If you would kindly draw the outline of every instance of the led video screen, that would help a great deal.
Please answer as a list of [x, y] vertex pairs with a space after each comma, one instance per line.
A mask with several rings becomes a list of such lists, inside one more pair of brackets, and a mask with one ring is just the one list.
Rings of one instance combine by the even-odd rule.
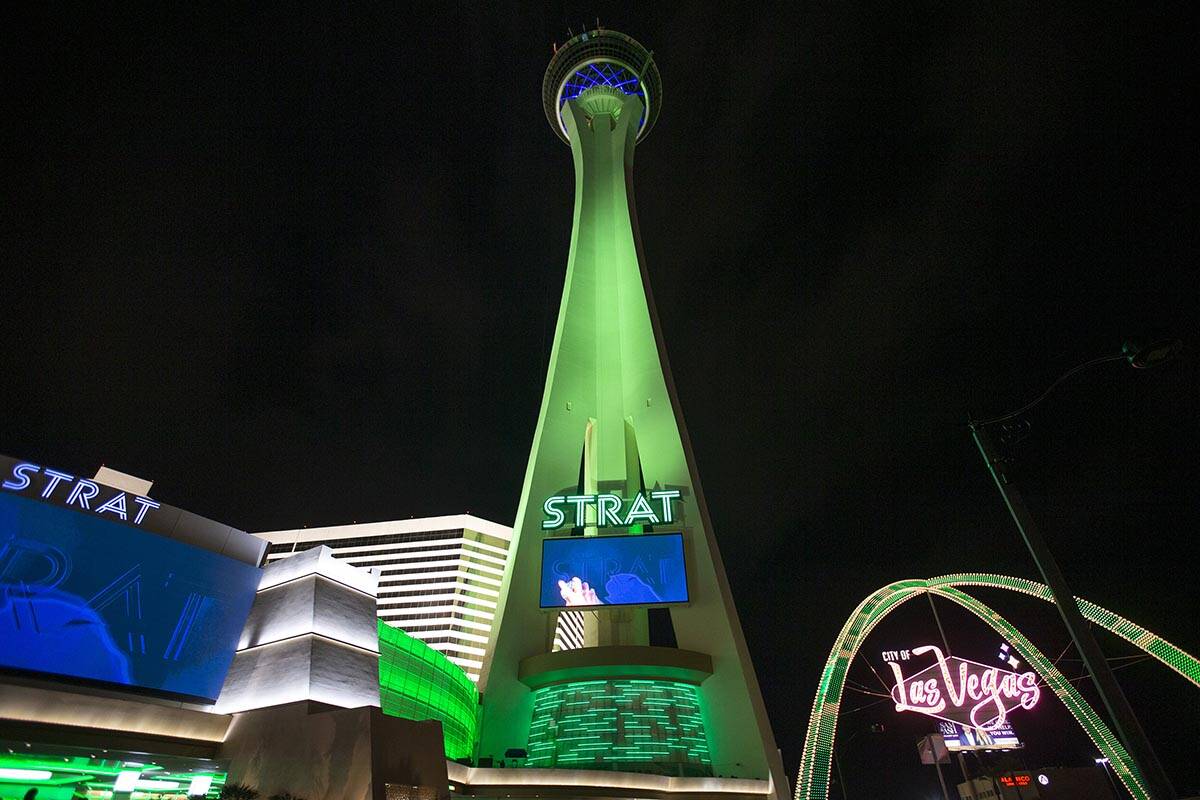
[[0, 667], [60, 675], [209, 700], [217, 699], [254, 596], [260, 572], [251, 565], [126, 525], [0, 491]]
[[1022, 748], [1023, 745], [1013, 731], [1011, 724], [1003, 724], [987, 731], [949, 721], [939, 721], [938, 730], [943, 737], [947, 749], [951, 751], [970, 750]]
[[688, 594], [682, 533], [582, 537], [578, 536], [545, 538], [543, 542], [540, 606], [544, 608], [581, 607], [608, 605], [651, 605], [688, 602]]

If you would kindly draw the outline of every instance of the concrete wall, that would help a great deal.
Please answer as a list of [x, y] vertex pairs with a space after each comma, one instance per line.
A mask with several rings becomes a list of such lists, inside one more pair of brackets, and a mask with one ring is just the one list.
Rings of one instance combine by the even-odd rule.
[[203, 756], [209, 755], [207, 747], [215, 747], [224, 737], [231, 721], [230, 717], [206, 712], [199, 706], [149, 697], [137, 697], [125, 692], [55, 683], [45, 679], [5, 676], [0, 685], [0, 729], [7, 739], [21, 737], [27, 740], [66, 742], [78, 741], [82, 746], [95, 746], [92, 741], [151, 741], [157, 738], [183, 743], [186, 752]]
[[446, 763], [443, 756], [441, 725], [435, 722], [416, 722], [384, 716], [377, 708], [338, 709], [311, 702], [301, 702], [237, 714], [219, 756], [230, 760], [229, 780], [255, 786], [264, 798], [284, 791], [312, 800], [384, 800], [386, 784], [429, 787], [445, 797], [447, 786]]
[[328, 547], [319, 547], [267, 566], [221, 694], [214, 708], [218, 713], [233, 713], [308, 700], [341, 707], [379, 706], [378, 651], [375, 589], [378, 575], [335, 560]]

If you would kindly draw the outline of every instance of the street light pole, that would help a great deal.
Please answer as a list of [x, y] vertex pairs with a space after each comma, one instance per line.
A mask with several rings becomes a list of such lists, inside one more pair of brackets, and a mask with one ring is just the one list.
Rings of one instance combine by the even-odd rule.
[[1145, 734], [1077, 605], [1074, 596], [1016, 486], [1008, 476], [1005, 463], [996, 453], [988, 432], [983, 427], [971, 423], [972, 434], [1018, 529], [1021, 533], [1043, 579], [1050, 590], [1057, 608], [1122, 742], [1138, 766], [1154, 800], [1174, 800], [1175, 793]]
[[970, 422], [970, 428], [975, 442], [1045, 583], [1049, 588], [1056, 606], [1122, 742], [1140, 770], [1153, 800], [1174, 800], [1176, 795], [1153, 749], [1079, 609], [1075, 597], [1030, 513], [1020, 492], [1008, 473], [1008, 462], [999, 455], [986, 428], [989, 424], [1012, 418], [1028, 410], [1045, 398], [1062, 380], [1087, 366], [1126, 358], [1135, 367], [1151, 366], [1171, 358], [1179, 351], [1178, 343], [1170, 342], [1139, 349], [1127, 346], [1121, 354], [1093, 360], [1066, 373], [1039, 397], [1016, 412], [987, 420]]

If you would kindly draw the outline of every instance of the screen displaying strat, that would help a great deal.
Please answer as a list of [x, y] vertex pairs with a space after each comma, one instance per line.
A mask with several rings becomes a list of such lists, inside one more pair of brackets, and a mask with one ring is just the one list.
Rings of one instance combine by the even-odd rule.
[[260, 572], [251, 565], [126, 525], [0, 491], [0, 667], [62, 675], [212, 700], [217, 698], [253, 600]]
[[688, 594], [682, 533], [584, 537], [580, 536], [546, 538], [543, 543], [540, 607], [547, 608], [611, 605], [638, 605], [688, 602]]

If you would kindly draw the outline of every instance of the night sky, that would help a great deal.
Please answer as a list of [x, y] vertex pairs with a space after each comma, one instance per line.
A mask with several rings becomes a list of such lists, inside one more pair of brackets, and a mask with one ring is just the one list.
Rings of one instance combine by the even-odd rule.
[[[13, 24], [9, 166], [3, 229], [6, 259], [0, 337], [5, 379], [0, 452], [89, 476], [100, 463], [155, 480], [154, 497], [251, 531], [463, 512], [512, 523], [538, 411], [571, 232], [571, 155], [545, 123], [539, 90], [552, 45], [599, 18], [652, 48], [665, 84], [662, 117], [636, 153], [637, 209], [658, 310], [716, 532], [789, 776], [793, 781], [818, 674], [844, 618], [867, 593], [892, 580], [972, 570], [1036, 576], [965, 427], [968, 417], [1015, 409], [1076, 363], [1117, 350], [1127, 336], [1168, 334], [1185, 340], [1185, 358], [1152, 373], [1113, 363], [1078, 376], [1031, 414], [1014, 473], [1077, 593], [1143, 624], [1193, 653], [1200, 652], [1197, 579], [1198, 320], [1195, 17], [1143, 3], [1067, 10], [964, 3], [935, 11], [907, 4], [697, 7], [672, 4], [518, 6], [425, 3], [406, 9], [261, 10], [229, 15], [169, 5], [81, 17], [60, 8]], [[931, 797], [938, 789], [932, 768], [917, 765], [915, 742], [931, 725], [882, 703], [843, 716], [849, 796]], [[1200, 792], [1200, 693], [1162, 665], [1129, 659], [1118, 673], [1180, 792]], [[1028, 764], [1091, 764], [1092, 745], [1053, 699], [1015, 721]], [[1068, 642], [1049, 605], [981, 591], [1052, 656]], [[880, 650], [935, 640], [924, 600], [882, 625], [862, 651], [878, 670]], [[984, 625], [946, 605], [943, 618], [960, 654], [987, 661], [1000, 642]], [[863, 660], [850, 677], [867, 686], [876, 680]], [[1105, 636], [1112, 657], [1135, 651]], [[877, 699], [849, 693], [845, 710]]]

